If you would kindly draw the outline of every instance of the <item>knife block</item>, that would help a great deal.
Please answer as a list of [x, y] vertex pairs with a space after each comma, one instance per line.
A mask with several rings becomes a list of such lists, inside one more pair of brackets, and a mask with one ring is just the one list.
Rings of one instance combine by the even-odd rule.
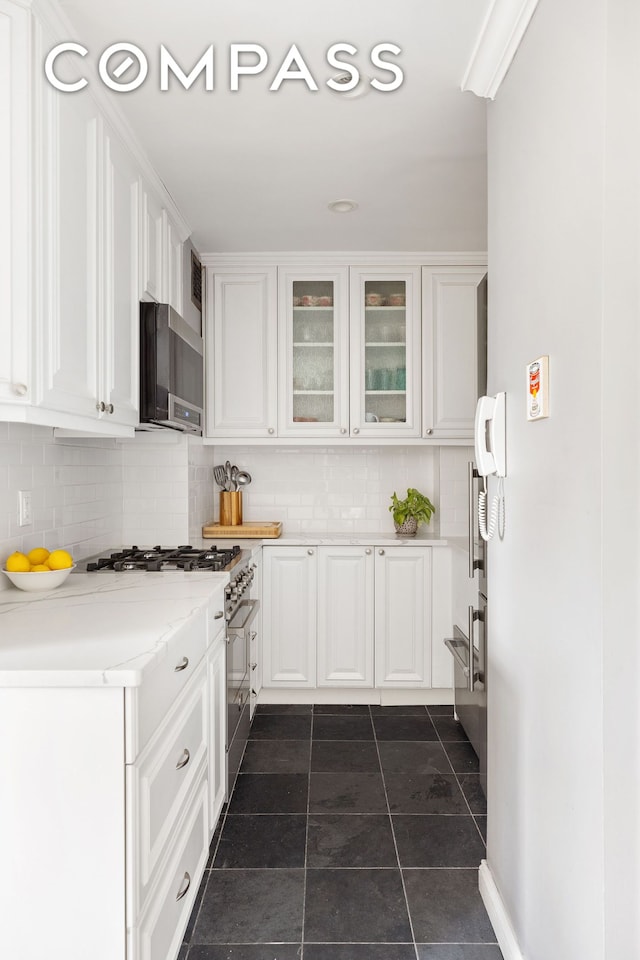
[[234, 526], [242, 524], [242, 491], [221, 491], [220, 496], [219, 523], [223, 526]]

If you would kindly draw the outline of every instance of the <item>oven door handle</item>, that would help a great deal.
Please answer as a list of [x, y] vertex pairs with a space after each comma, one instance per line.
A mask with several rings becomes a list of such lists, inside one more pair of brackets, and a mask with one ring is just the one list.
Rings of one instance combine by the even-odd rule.
[[230, 637], [235, 637], [242, 636], [256, 617], [260, 607], [260, 601], [256, 599], [241, 601], [228, 624], [227, 630]]

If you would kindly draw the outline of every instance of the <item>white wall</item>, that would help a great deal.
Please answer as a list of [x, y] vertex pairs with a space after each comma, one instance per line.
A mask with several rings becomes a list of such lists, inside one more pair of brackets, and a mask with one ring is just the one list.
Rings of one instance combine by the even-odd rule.
[[[489, 554], [489, 788], [488, 861], [525, 960], [621, 960], [640, 955], [637, 930], [638, 664], [638, 371], [638, 178], [638, 5], [625, 0], [541, 0], [521, 47], [489, 113], [489, 391], [507, 390], [506, 536], [503, 542], [492, 542]], [[550, 355], [550, 419], [535, 423], [525, 422], [525, 364], [543, 353]]]

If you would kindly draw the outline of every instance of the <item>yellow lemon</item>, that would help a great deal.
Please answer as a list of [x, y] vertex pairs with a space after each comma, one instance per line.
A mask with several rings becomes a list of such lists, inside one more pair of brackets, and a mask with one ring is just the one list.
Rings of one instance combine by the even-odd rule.
[[32, 564], [29, 572], [51, 572], [51, 569], [45, 564]]
[[47, 562], [47, 566], [52, 570], [59, 570], [68, 568], [73, 565], [73, 559], [67, 551], [62, 549], [58, 549], [51, 552], [48, 557]]
[[16, 551], [6, 559], [6, 570], [10, 572], [28, 572], [30, 569], [30, 563], [28, 557], [22, 553]]
[[42, 547], [38, 548], [35, 548], [30, 551], [27, 556], [32, 567], [35, 565], [44, 565], [49, 556], [49, 552], [46, 548]]

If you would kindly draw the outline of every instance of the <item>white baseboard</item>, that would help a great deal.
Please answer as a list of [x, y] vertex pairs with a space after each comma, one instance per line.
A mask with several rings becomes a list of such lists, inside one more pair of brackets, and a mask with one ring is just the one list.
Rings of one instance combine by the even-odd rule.
[[524, 956], [520, 949], [504, 903], [492, 875], [486, 860], [482, 860], [479, 870], [479, 890], [497, 938], [504, 960], [524, 960]]

